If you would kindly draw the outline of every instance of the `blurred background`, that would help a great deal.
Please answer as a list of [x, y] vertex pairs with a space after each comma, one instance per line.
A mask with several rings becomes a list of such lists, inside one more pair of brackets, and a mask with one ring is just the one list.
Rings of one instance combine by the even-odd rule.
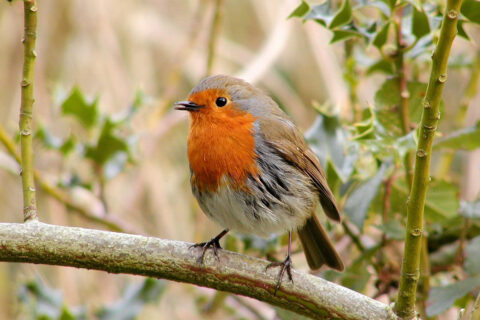
[[[353, 107], [345, 74], [345, 48], [343, 43], [329, 44], [331, 33], [312, 21], [286, 18], [300, 3], [296, 0], [274, 1], [197, 0], [185, 1], [156, 0], [136, 1], [63, 1], [43, 0], [38, 3], [38, 38], [36, 47], [34, 116], [36, 129], [35, 162], [43, 183], [61, 190], [69, 201], [59, 201], [45, 188], [38, 188], [39, 217], [41, 221], [61, 225], [120, 230], [169, 239], [196, 242], [208, 240], [222, 230], [203, 215], [190, 192], [186, 145], [188, 119], [185, 113], [172, 111], [172, 102], [186, 98], [191, 88], [206, 75], [220, 73], [234, 75], [250, 81], [270, 94], [305, 132], [311, 125], [317, 113], [311, 105], [329, 103], [343, 121], [353, 121]], [[88, 319], [103, 306], [113, 306], [132, 284], [145, 284], [143, 278], [61, 267], [0, 263], [0, 319], [29, 319], [28, 281], [57, 290], [62, 304], [70, 307], [83, 306]], [[272, 319], [280, 317], [273, 307], [247, 298], [221, 294], [209, 289], [167, 281], [159, 294], [139, 311], [138, 319]], [[14, 141], [18, 135], [18, 117], [23, 50], [23, 3], [0, 1], [0, 126]], [[1, 222], [21, 222], [21, 183], [16, 162], [2, 149], [0, 155], [0, 218]], [[455, 181], [464, 181], [462, 193], [471, 201], [477, 193], [479, 180], [478, 156], [470, 153], [456, 156], [452, 176]], [[283, 257], [286, 249], [284, 237], [263, 240], [247, 239], [234, 235], [227, 239], [227, 247], [239, 251], [251, 248], [250, 255]], [[458, 69], [449, 74], [442, 127], [449, 128], [453, 122], [448, 116], [468, 78], [468, 70]], [[385, 75], [373, 75], [358, 84], [356, 101], [364, 108], [373, 102], [376, 89], [385, 80]], [[331, 226], [332, 238], [348, 263], [352, 241], [339, 226]], [[453, 54], [472, 57], [477, 48], [459, 37], [455, 42]], [[294, 268], [309, 271], [299, 245], [295, 243]], [[92, 217], [106, 217], [115, 227], [93, 221]], [[77, 110], [75, 104], [92, 111], [90, 118]], [[365, 47], [365, 55], [379, 56], [374, 47]], [[402, 257], [397, 251], [392, 258], [397, 268]], [[429, 73], [420, 69], [419, 79], [425, 80]], [[468, 120], [473, 124], [477, 113], [470, 111]], [[363, 293], [375, 293], [373, 282]], [[115, 151], [105, 151], [105, 145], [115, 145]], [[478, 97], [471, 105], [478, 105]]]

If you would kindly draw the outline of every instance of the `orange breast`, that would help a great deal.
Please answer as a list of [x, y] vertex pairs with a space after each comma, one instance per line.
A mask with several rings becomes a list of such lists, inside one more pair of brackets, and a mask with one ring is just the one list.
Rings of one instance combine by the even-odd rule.
[[188, 137], [188, 157], [191, 169], [193, 171], [192, 182], [200, 191], [215, 191], [220, 185], [222, 176], [225, 175], [235, 181], [238, 188], [242, 188], [245, 184], [246, 180], [249, 175], [258, 176], [258, 169], [255, 162], [256, 156], [254, 149], [254, 138], [252, 135], [252, 125], [256, 118], [247, 113], [240, 114], [233, 109], [225, 112], [211, 113], [202, 113], [200, 112], [193, 114]]

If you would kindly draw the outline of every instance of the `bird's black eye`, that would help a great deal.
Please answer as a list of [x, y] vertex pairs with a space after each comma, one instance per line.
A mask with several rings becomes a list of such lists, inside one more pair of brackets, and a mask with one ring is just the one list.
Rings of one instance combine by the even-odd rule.
[[215, 102], [218, 107], [222, 107], [226, 105], [227, 103], [227, 99], [224, 97], [218, 97]]

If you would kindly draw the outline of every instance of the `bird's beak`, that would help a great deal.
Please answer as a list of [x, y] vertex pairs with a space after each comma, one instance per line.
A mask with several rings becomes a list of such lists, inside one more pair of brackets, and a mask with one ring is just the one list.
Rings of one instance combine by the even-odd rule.
[[205, 106], [198, 105], [195, 103], [191, 101], [180, 101], [175, 103], [174, 102], [175, 108], [176, 110], [193, 111], [197, 111]]

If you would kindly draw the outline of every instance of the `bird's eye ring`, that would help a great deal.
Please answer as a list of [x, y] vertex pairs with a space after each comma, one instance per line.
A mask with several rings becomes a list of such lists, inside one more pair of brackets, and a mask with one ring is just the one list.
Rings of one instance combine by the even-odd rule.
[[218, 97], [215, 102], [215, 103], [218, 107], [222, 107], [226, 105], [227, 103], [227, 99], [224, 97]]

